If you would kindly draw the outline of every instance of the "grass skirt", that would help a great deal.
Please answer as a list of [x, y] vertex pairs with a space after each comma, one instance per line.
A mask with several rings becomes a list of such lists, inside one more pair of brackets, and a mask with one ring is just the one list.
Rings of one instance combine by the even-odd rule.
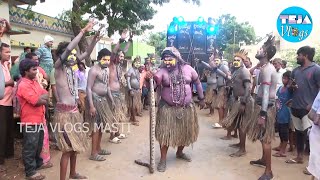
[[93, 119], [90, 114], [90, 105], [88, 100], [86, 97], [85, 121], [89, 126], [89, 128], [90, 132], [95, 131], [93, 132], [97, 132], [101, 129], [103, 133], [105, 129], [106, 130], [110, 130], [107, 128], [113, 127], [112, 125], [117, 122], [113, 112], [110, 104], [107, 97], [101, 97], [93, 93], [92, 98], [94, 106], [96, 109], [96, 115]]
[[59, 103], [57, 103], [55, 111], [53, 120], [54, 132], [57, 142], [57, 144], [59, 148], [62, 152], [71, 152], [69, 151], [83, 152], [88, 148], [88, 144], [86, 136], [85, 129], [83, 129], [83, 117], [79, 112], [77, 108], [77, 105], [67, 105]]
[[271, 142], [275, 137], [275, 120], [276, 110], [275, 106], [269, 107], [267, 111], [267, 116], [265, 121], [265, 127], [264, 128], [259, 125], [258, 123], [258, 119], [260, 116], [260, 114], [261, 106], [256, 104], [254, 106], [254, 111], [245, 129], [246, 129], [247, 134], [249, 139], [253, 141], [254, 142], [258, 140], [259, 140], [265, 143], [271, 143]]
[[127, 95], [128, 97], [128, 108], [130, 109], [129, 111], [129, 116], [131, 116], [131, 111], [130, 111], [132, 108], [138, 113], [136, 114], [141, 114], [142, 112], [142, 103], [141, 98], [142, 94], [141, 94], [140, 90], [133, 90], [133, 96], [130, 95], [130, 93], [129, 91]]
[[223, 127], [229, 128], [233, 130], [239, 128], [243, 130], [245, 130], [246, 127], [254, 111], [254, 102], [252, 98], [250, 96], [250, 99], [246, 104], [244, 112], [242, 113], [239, 112], [239, 109], [241, 105], [240, 100], [237, 100], [232, 104], [231, 109], [227, 117], [223, 119], [222, 124]]
[[215, 104], [216, 94], [215, 90], [213, 86], [214, 85], [208, 85], [205, 93], [205, 103], [208, 104]]
[[128, 122], [127, 113], [128, 110], [126, 105], [125, 96], [124, 94], [118, 91], [112, 91], [113, 101], [114, 99], [115, 105], [115, 112], [114, 114], [117, 121], [118, 122]]
[[156, 119], [156, 138], [161, 146], [165, 145], [166, 146], [176, 147], [181, 146], [188, 146], [196, 141], [198, 137], [199, 131], [198, 119], [194, 103], [192, 103], [184, 108], [182, 107], [169, 106], [167, 103], [162, 100], [159, 103]]
[[220, 87], [218, 90], [217, 96], [215, 102], [215, 108], [226, 108], [227, 100], [227, 92], [225, 87]]

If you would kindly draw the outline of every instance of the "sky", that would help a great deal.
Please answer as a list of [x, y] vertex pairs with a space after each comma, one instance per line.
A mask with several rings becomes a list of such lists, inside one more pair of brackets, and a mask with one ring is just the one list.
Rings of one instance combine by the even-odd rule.
[[[255, 28], [256, 35], [261, 36], [265, 36], [266, 34], [276, 30], [276, 22], [279, 15], [285, 8], [292, 6], [299, 6], [308, 11], [313, 19], [314, 25], [320, 24], [320, 13], [319, 9], [320, 5], [320, 1], [316, 0], [201, 0], [201, 5], [199, 6], [189, 3], [184, 3], [183, 0], [171, 0], [171, 2], [161, 7], [157, 5], [155, 8], [158, 12], [150, 22], [156, 27], [152, 31], [154, 32], [165, 31], [168, 25], [175, 16], [183, 16], [185, 20], [196, 20], [200, 15], [206, 19], [210, 17], [216, 18], [223, 14], [230, 14], [237, 17], [238, 22], [243, 22], [247, 21]], [[39, 3], [33, 7], [33, 11], [34, 11], [47, 15], [55, 17], [64, 10], [69, 10], [72, 6], [72, 0], [46, 0], [46, 3]], [[316, 28], [320, 29], [317, 25]]]

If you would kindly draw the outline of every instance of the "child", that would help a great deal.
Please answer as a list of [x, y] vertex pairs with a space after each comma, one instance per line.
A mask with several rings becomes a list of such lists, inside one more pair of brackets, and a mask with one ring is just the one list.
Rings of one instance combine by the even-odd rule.
[[280, 140], [281, 140], [279, 147], [272, 149], [278, 151], [277, 153], [273, 154], [273, 156], [278, 157], [286, 157], [286, 149], [289, 138], [289, 133], [290, 115], [290, 111], [287, 105], [289, 101], [292, 97], [292, 93], [289, 90], [287, 86], [291, 75], [291, 71], [288, 71], [283, 74], [282, 80], [283, 86], [280, 86], [278, 90], [277, 91], [278, 100], [277, 101], [277, 109], [276, 120], [278, 124]]

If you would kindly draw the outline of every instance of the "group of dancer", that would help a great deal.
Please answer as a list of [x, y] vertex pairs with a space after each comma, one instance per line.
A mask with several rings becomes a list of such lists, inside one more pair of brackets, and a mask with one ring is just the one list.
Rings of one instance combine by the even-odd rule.
[[[246, 137], [253, 141], [259, 140], [262, 145], [262, 158], [249, 164], [265, 166], [265, 171], [259, 180], [268, 180], [273, 178], [271, 167], [271, 143], [275, 136], [275, 129], [277, 77], [275, 67], [269, 62], [276, 53], [273, 36], [269, 36], [267, 40], [259, 50], [255, 56], [259, 61], [260, 67], [260, 73], [257, 79], [259, 86], [255, 100], [251, 95], [252, 78], [249, 70], [244, 66], [248, 58], [246, 51], [241, 50], [234, 55], [232, 70], [222, 63], [221, 57], [215, 52], [209, 59], [209, 63], [198, 61], [207, 68], [206, 75], [208, 87], [204, 96], [199, 74], [186, 62], [182, 58], [178, 50], [173, 47], [166, 47], [161, 54], [162, 63], [159, 68], [149, 68], [146, 76], [141, 76], [139, 69], [141, 65], [141, 58], [135, 58], [130, 69], [124, 74], [121, 63], [132, 40], [131, 33], [126, 47], [123, 51], [119, 51], [120, 44], [125, 40], [127, 31], [123, 31], [119, 42], [113, 50], [103, 49], [99, 51], [96, 64], [89, 69], [85, 100], [81, 99], [77, 88], [79, 83], [72, 67], [90, 55], [95, 45], [102, 37], [98, 31], [86, 51], [79, 55], [75, 49], [85, 33], [91, 31], [94, 23], [90, 21], [71, 42], [60, 42], [56, 52], [56, 59], [54, 65], [55, 88], [58, 101], [55, 107], [53, 124], [60, 128], [54, 132], [58, 147], [62, 152], [60, 164], [60, 180], [66, 180], [67, 168], [70, 159], [70, 178], [77, 179], [86, 179], [86, 177], [76, 172], [76, 161], [78, 153], [86, 151], [89, 145], [85, 131], [78, 131], [84, 122], [88, 122], [92, 142], [90, 160], [99, 161], [106, 160], [104, 156], [112, 153], [101, 147], [101, 143], [104, 126], [110, 126], [110, 142], [119, 143], [123, 139], [127, 138], [125, 134], [120, 133], [119, 123], [127, 121], [129, 114], [129, 121], [134, 125], [140, 125], [135, 116], [141, 115], [142, 109], [141, 97], [142, 93], [141, 81], [148, 81], [152, 76], [155, 82], [155, 89], [148, 89], [152, 91], [156, 90], [159, 97], [157, 101], [156, 128], [156, 138], [160, 145], [161, 155], [157, 168], [161, 173], [166, 170], [167, 151], [169, 147], [177, 147], [176, 158], [191, 162], [192, 158], [187, 154], [183, 152], [184, 148], [197, 141], [199, 130], [198, 117], [195, 103], [193, 102], [192, 85], [195, 85], [198, 95], [200, 109], [209, 108], [212, 115], [217, 108], [220, 121], [212, 126], [218, 128], [224, 127], [227, 131], [227, 135], [223, 139], [231, 139], [233, 131], [239, 134], [240, 142], [231, 146], [240, 149], [236, 152], [231, 154], [232, 157], [239, 157], [246, 154]], [[35, 107], [44, 107], [48, 100], [47, 93], [40, 89], [38, 103], [30, 100], [21, 94], [20, 100], [26, 99], [25, 103]], [[38, 152], [32, 152], [34, 164], [30, 168], [29, 176], [35, 179], [45, 179], [43, 175], [36, 173], [38, 156]], [[20, 67], [23, 76], [32, 80], [34, 74], [31, 70], [37, 65], [32, 63], [24, 68]], [[42, 138], [38, 138], [36, 143], [41, 147]], [[80, 113], [79, 108], [84, 111], [84, 115]], [[23, 64], [27, 64], [28, 60], [24, 60]], [[70, 123], [75, 126], [65, 126]], [[41, 113], [41, 117], [45, 114]]]

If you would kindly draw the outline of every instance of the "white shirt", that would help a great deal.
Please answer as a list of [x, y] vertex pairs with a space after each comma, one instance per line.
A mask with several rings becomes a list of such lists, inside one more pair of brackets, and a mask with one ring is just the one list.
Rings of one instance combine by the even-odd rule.
[[89, 70], [91, 68], [87, 67], [86, 68], [84, 72], [83, 72], [79, 70], [78, 71], [76, 74], [77, 74], [78, 82], [78, 90], [81, 90], [86, 92], [87, 82]]
[[320, 114], [320, 90], [314, 101], [312, 105], [312, 108], [315, 112], [316, 111], [317, 114]]

